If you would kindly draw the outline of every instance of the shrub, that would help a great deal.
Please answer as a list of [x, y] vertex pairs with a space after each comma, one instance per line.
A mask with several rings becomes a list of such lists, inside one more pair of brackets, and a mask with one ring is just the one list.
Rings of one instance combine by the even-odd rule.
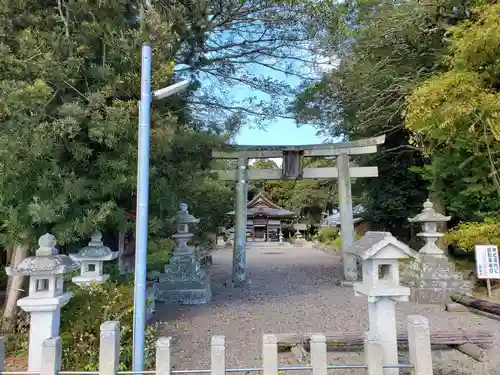
[[453, 244], [465, 250], [470, 252], [474, 250], [476, 244], [491, 244], [500, 245], [500, 221], [496, 218], [485, 218], [483, 222], [461, 222], [454, 228], [445, 234], [445, 239], [448, 244]]
[[156, 271], [163, 272], [165, 264], [169, 263], [173, 250], [176, 245], [176, 241], [172, 239], [168, 238], [157, 238], [149, 240], [148, 248], [147, 265], [148, 271]]
[[320, 229], [318, 235], [318, 240], [322, 243], [326, 243], [324, 244], [330, 243], [338, 237], [339, 233], [339, 229], [336, 227], [325, 227]]
[[[112, 282], [107, 282], [103, 284], [94, 284], [85, 290], [76, 286], [72, 287], [73, 297], [66, 306], [62, 308], [61, 317], [60, 335], [62, 340], [63, 353], [62, 358], [62, 368], [68, 370], [78, 370], [93, 371], [98, 370], [100, 325], [106, 321], [119, 321], [121, 330], [120, 370], [130, 370], [132, 363], [132, 336], [133, 314], [133, 286], [129, 284], [120, 285]], [[157, 335], [158, 327], [149, 326], [146, 333], [145, 362], [149, 369], [153, 364], [155, 350], [154, 346]]]

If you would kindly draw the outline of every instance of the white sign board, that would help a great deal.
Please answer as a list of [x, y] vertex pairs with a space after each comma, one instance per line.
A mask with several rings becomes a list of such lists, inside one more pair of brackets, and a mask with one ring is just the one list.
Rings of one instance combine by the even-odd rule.
[[482, 279], [500, 279], [500, 271], [499, 262], [498, 247], [495, 245], [476, 245], [475, 248], [476, 261], [477, 273], [477, 278]]

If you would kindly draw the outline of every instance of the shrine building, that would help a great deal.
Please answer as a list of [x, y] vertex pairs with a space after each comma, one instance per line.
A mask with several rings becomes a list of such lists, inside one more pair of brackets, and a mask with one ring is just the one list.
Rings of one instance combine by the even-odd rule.
[[[278, 242], [282, 224], [283, 221], [290, 221], [296, 216], [294, 212], [284, 209], [273, 202], [268, 198], [259, 192], [254, 198], [247, 203], [247, 237], [249, 241], [272, 242]], [[231, 211], [227, 215], [234, 215], [235, 211]]]

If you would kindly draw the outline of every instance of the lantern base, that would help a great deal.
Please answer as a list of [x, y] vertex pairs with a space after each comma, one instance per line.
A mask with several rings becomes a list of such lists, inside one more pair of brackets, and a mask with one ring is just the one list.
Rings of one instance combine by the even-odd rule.
[[183, 304], [184, 305], [204, 304], [210, 302], [211, 298], [211, 286], [209, 277], [197, 262], [186, 262], [184, 263], [175, 263], [165, 266], [165, 273], [160, 276], [158, 281], [155, 285], [155, 297], [158, 302]]
[[465, 278], [463, 273], [457, 270], [454, 264], [446, 258], [438, 257], [431, 255], [424, 254], [417, 260], [408, 265], [401, 270], [402, 282], [411, 288], [411, 294], [410, 299], [415, 301], [420, 304], [439, 304], [444, 303], [449, 300], [449, 296], [455, 294], [469, 294], [472, 292], [473, 282]]

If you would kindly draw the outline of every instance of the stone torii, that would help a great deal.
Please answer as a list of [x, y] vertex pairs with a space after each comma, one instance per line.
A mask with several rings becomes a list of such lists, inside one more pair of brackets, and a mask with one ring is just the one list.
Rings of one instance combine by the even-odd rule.
[[[228, 159], [237, 160], [237, 170], [215, 170], [220, 180], [231, 181], [236, 181], [235, 224], [235, 238], [233, 248], [233, 262], [232, 279], [234, 286], [248, 281], [248, 276], [246, 262], [246, 211], [248, 180], [286, 180], [309, 179], [338, 179], [338, 190], [341, 221], [342, 259], [344, 282], [351, 283], [357, 279], [357, 267], [356, 260], [346, 252], [354, 241], [354, 230], [352, 206], [351, 178], [378, 177], [378, 167], [349, 167], [349, 155], [377, 153], [377, 146], [385, 143], [385, 134], [378, 137], [340, 143], [290, 146], [257, 146], [241, 145], [233, 146], [230, 151], [212, 151], [212, 158], [217, 159]], [[302, 163], [302, 157], [331, 157], [336, 155], [337, 163], [336, 167], [328, 168], [303, 168]], [[248, 159], [266, 159], [269, 158], [283, 158], [282, 168], [268, 169], [248, 169]]]

